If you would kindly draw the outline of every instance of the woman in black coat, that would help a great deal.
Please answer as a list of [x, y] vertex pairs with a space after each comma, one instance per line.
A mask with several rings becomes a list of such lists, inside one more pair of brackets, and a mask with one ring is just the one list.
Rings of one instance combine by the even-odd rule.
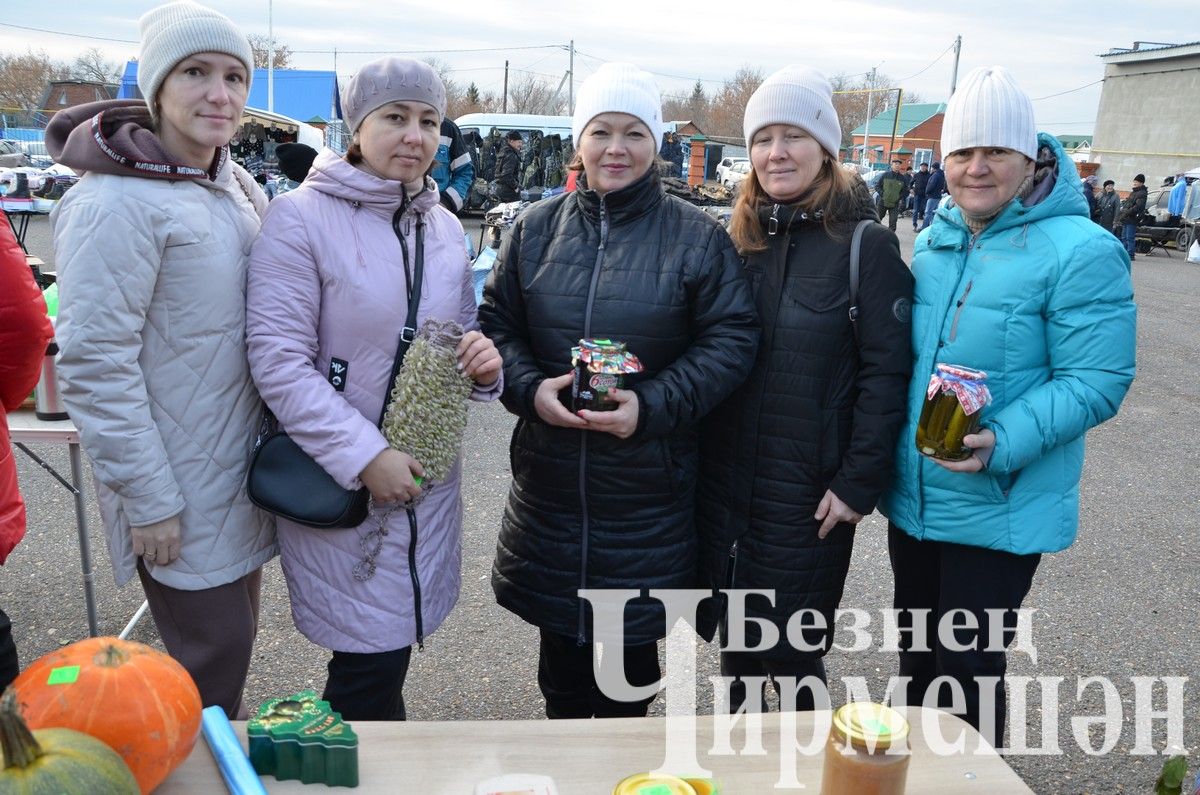
[[[896, 235], [877, 223], [865, 185], [836, 164], [840, 129], [828, 81], [814, 70], [793, 65], [769, 77], [748, 101], [744, 125], [752, 167], [735, 206], [731, 235], [746, 261], [763, 327], [763, 338], [749, 379], [704, 422], [697, 510], [703, 570], [712, 588], [773, 590], [773, 606], [763, 596], [746, 598], [746, 616], [770, 620], [779, 630], [780, 642], [757, 651], [761, 638], [756, 622], [747, 621], [745, 650], [722, 649], [721, 665], [724, 676], [813, 676], [825, 682], [824, 655], [832, 642], [833, 614], [840, 600], [850, 561], [855, 526], [874, 506], [890, 477], [895, 439], [904, 419], [906, 388], [911, 370], [910, 315], [913, 280], [900, 254]], [[787, 620], [799, 610], [811, 610], [824, 619], [828, 632], [808, 631], [799, 650], [787, 642]], [[850, 248], [855, 229], [863, 220], [857, 297], [857, 321], [851, 319]], [[728, 602], [715, 599], [702, 632], [711, 633]], [[748, 695], [741, 679], [732, 681], [730, 707], [738, 708]], [[813, 692], [808, 688], [797, 694], [797, 709], [813, 708]]]
[[[697, 422], [744, 380], [754, 358], [758, 328], [748, 286], [728, 234], [700, 210], [664, 193], [654, 164], [662, 127], [659, 94], [650, 75], [624, 63], [604, 65], [581, 86], [573, 123], [580, 190], [532, 205], [518, 220], [502, 246], [480, 310], [481, 326], [501, 351], [505, 362], [504, 405], [519, 417], [510, 446], [513, 481], [502, 522], [492, 582], [499, 603], [540, 629], [539, 680], [550, 718], [644, 716], [652, 697], [627, 704], [600, 693], [592, 668], [592, 641], [613, 628], [592, 626], [592, 612], [577, 590], [696, 587], [697, 542], [693, 518], [697, 455]], [[570, 397], [571, 350], [583, 338], [607, 338], [625, 343], [646, 368], [611, 393], [619, 405], [613, 412], [571, 411], [559, 399]], [[624, 628], [626, 680], [635, 687], [659, 681], [657, 641], [666, 635], [662, 604], [640, 597], [626, 606]]]

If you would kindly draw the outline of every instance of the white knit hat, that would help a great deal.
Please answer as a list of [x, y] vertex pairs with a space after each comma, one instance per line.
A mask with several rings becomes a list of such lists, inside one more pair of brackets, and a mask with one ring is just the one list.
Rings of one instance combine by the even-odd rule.
[[967, 74], [948, 103], [944, 116], [941, 139], [942, 157], [959, 150], [976, 147], [1001, 147], [1014, 150], [1035, 161], [1037, 156], [1037, 132], [1031, 100], [1008, 70], [1000, 66], [976, 68]]
[[646, 124], [652, 135], [656, 152], [661, 142], [663, 131], [661, 95], [652, 75], [628, 63], [605, 63], [582, 83], [577, 96], [572, 124], [572, 133], [575, 147], [579, 148], [581, 135], [587, 124], [598, 115], [609, 112], [619, 112], [634, 116]]
[[212, 52], [227, 54], [241, 61], [247, 70], [247, 93], [253, 76], [254, 57], [248, 39], [227, 16], [209, 8], [183, 0], [156, 7], [145, 14], [139, 20], [141, 49], [138, 67], [138, 85], [153, 117], [156, 117], [155, 100], [163, 82], [177, 64], [186, 58], [199, 53]]
[[805, 129], [833, 158], [837, 158], [841, 140], [841, 129], [837, 112], [832, 103], [832, 87], [824, 76], [808, 66], [789, 65], [769, 76], [753, 94], [747, 103], [744, 116], [744, 132], [747, 148], [751, 145], [752, 136], [763, 128], [772, 124], [785, 124]]

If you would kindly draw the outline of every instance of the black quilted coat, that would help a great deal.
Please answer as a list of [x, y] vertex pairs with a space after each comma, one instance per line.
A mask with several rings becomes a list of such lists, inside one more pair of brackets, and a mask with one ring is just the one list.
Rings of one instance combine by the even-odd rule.
[[[710, 588], [775, 589], [773, 609], [761, 596], [747, 599], [747, 615], [770, 618], [781, 628], [781, 643], [763, 656], [777, 659], [794, 657], [783, 631], [790, 616], [800, 608], [821, 611], [831, 628], [851, 558], [854, 527], [844, 523], [820, 541], [814, 514], [827, 488], [858, 513], [869, 514], [890, 478], [896, 438], [903, 421], [911, 363], [910, 318], [913, 279], [900, 254], [896, 235], [877, 223], [865, 228], [860, 259], [858, 339], [849, 319], [849, 250], [854, 221], [832, 239], [821, 223], [797, 213], [794, 207], [775, 205], [761, 210], [765, 232], [775, 217], [776, 234], [768, 234], [768, 249], [746, 259], [763, 327], [762, 340], [750, 378], [704, 423], [697, 514], [703, 568]], [[747, 634], [752, 646], [758, 643], [757, 624], [748, 621]], [[827, 649], [832, 638], [818, 635], [808, 640]], [[861, 218], [875, 217], [864, 194]], [[700, 628], [708, 636], [712, 624]]]
[[[586, 189], [537, 203], [522, 215], [504, 242], [479, 312], [482, 329], [496, 344], [504, 359], [504, 405], [519, 417], [510, 446], [513, 481], [502, 521], [492, 582], [499, 603], [535, 626], [586, 641], [592, 638], [591, 612], [575, 593], [581, 588], [696, 588], [697, 544], [693, 521], [699, 420], [743, 382], [753, 362], [759, 331], [749, 286], [728, 234], [700, 210], [664, 193], [654, 171], [637, 183], [603, 197]], [[623, 340], [647, 369], [626, 382], [639, 399], [639, 428], [627, 441], [608, 434], [549, 426], [536, 415], [532, 400], [541, 381], [570, 371], [570, 348], [586, 337]], [[645, 643], [665, 637], [660, 602], [639, 598], [626, 610], [626, 643]]]

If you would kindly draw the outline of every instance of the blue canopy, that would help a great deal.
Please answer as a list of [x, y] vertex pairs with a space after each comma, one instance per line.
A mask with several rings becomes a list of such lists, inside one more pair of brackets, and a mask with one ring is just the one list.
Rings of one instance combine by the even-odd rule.
[[[302, 122], [309, 122], [317, 119], [324, 121], [342, 117], [337, 77], [336, 72], [319, 70], [275, 69], [274, 74], [274, 112]], [[268, 82], [266, 69], [255, 69], [247, 105], [251, 108], [267, 109]], [[141, 98], [137, 85], [137, 62], [131, 60], [126, 65], [117, 98]]]

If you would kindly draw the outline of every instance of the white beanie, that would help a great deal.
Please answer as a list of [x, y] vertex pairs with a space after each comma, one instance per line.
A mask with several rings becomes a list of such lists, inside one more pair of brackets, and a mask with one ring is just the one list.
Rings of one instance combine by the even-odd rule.
[[650, 129], [656, 152], [662, 139], [663, 128], [660, 92], [652, 75], [628, 63], [605, 63], [582, 83], [577, 96], [572, 123], [572, 132], [575, 148], [579, 147], [582, 133], [587, 124], [599, 114], [611, 112], [626, 113], [639, 119]]
[[254, 58], [248, 39], [228, 17], [214, 10], [192, 2], [180, 1], [156, 7], [142, 16], [139, 21], [141, 49], [138, 67], [138, 85], [153, 117], [156, 117], [155, 100], [163, 82], [177, 64], [186, 58], [199, 53], [212, 52], [227, 54], [241, 61], [247, 70], [247, 94], [253, 75]]
[[947, 104], [942, 127], [941, 146], [943, 159], [955, 151], [976, 147], [1001, 147], [1017, 151], [1034, 161], [1037, 156], [1037, 134], [1032, 103], [1029, 97], [1020, 87], [1010, 72], [1001, 66], [976, 68], [967, 74]]
[[744, 117], [744, 133], [748, 149], [753, 135], [764, 127], [774, 124], [785, 124], [805, 129], [832, 157], [837, 158], [841, 140], [841, 128], [837, 112], [832, 103], [832, 87], [824, 76], [808, 66], [789, 65], [769, 76], [752, 95], [746, 105]]

